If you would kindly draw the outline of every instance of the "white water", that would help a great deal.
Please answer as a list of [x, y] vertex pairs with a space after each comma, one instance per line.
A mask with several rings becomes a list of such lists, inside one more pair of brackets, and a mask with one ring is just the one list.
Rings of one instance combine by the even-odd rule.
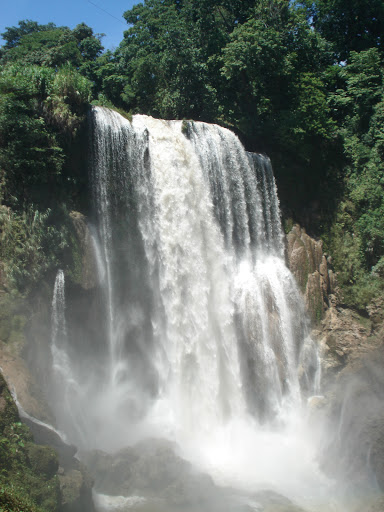
[[[92, 114], [93, 130], [93, 151], [92, 180], [99, 237], [93, 237], [102, 280], [106, 323], [103, 374], [92, 372], [85, 360], [74, 375], [75, 348], [62, 350], [53, 327], [53, 365], [76, 389], [71, 398], [71, 407], [81, 419], [65, 423], [74, 441], [83, 446], [114, 450], [147, 436], [167, 437], [177, 442], [182, 455], [213, 475], [217, 483], [252, 491], [265, 488], [273, 489], [314, 510], [334, 510], [329, 495], [331, 484], [319, 471], [315, 459], [316, 448], [305, 424], [306, 397], [318, 393], [319, 362], [316, 347], [308, 335], [303, 303], [295, 281], [284, 262], [284, 237], [281, 229], [278, 198], [269, 160], [264, 156], [247, 154], [236, 137], [227, 129], [201, 123], [188, 123], [188, 133], [184, 134], [182, 122], [157, 120], [144, 116], [135, 116], [132, 123], [107, 109], [95, 108]], [[53, 307], [53, 326], [65, 307], [59, 292], [62, 276], [56, 280]], [[67, 339], [65, 324], [61, 323], [62, 338]]]
[[58, 270], [55, 281], [53, 294], [51, 316], [51, 326], [52, 384], [51, 389], [48, 390], [48, 394], [51, 398], [52, 408], [55, 414], [58, 426], [64, 433], [67, 441], [73, 441], [73, 430], [80, 432], [88, 427], [84, 423], [82, 411], [84, 398], [86, 400], [86, 394], [82, 389], [73, 366], [73, 360], [76, 358], [74, 349], [70, 344], [67, 331], [65, 291], [65, 278], [63, 270]]
[[69, 349], [65, 312], [65, 279], [63, 270], [58, 270], [55, 281], [52, 303], [51, 323], [52, 327], [52, 341], [51, 348], [53, 364], [53, 372], [56, 378], [56, 382], [65, 387], [72, 380], [71, 364], [68, 353]]
[[[68, 443], [68, 440], [64, 432], [60, 431], [56, 429], [50, 424], [44, 422], [26, 412], [21, 403], [19, 402], [16, 390], [13, 386], [9, 386], [13, 401], [14, 401], [17, 407], [19, 414], [21, 418], [26, 419], [33, 423], [42, 427], [47, 430], [52, 432], [57, 435], [58, 439], [59, 437], [63, 443]], [[0, 371], [3, 373], [1, 366]]]

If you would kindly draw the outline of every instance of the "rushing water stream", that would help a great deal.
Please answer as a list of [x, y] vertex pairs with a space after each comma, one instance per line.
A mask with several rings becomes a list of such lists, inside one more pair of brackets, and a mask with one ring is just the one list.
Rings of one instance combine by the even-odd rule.
[[98, 448], [112, 451], [150, 436], [175, 440], [183, 456], [212, 475], [217, 483], [242, 489], [273, 489], [314, 510], [324, 506], [333, 511], [329, 496], [330, 482], [319, 472], [315, 460], [315, 448], [304, 422], [307, 398], [318, 393], [319, 359], [315, 343], [310, 339], [303, 303], [294, 279], [284, 262], [284, 243], [277, 193], [269, 158], [246, 152], [235, 135], [218, 126], [195, 122], [163, 121], [144, 116], [134, 116], [132, 123], [110, 110], [98, 107], [92, 111], [92, 181], [97, 231], [92, 237], [102, 293], [104, 345], [92, 348], [92, 340], [88, 340], [88, 352], [71, 345], [65, 326], [64, 277], [60, 270], [55, 285], [53, 308], [53, 362], [66, 403], [60, 426], [83, 449]]

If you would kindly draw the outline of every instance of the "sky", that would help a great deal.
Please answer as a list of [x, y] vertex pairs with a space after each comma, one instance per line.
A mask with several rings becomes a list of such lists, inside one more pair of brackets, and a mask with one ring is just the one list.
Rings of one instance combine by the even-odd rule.
[[[67, 26], [72, 29], [79, 23], [84, 22], [93, 29], [95, 33], [104, 33], [105, 37], [101, 40], [103, 45], [106, 49], [115, 49], [123, 38], [123, 32], [129, 27], [122, 16], [124, 12], [143, 0], [60, 0], [0, 0], [0, 33], [4, 32], [6, 27], [17, 26], [19, 21], [28, 19], [43, 24], [52, 22], [59, 26]], [[0, 45], [5, 43], [0, 37]]]

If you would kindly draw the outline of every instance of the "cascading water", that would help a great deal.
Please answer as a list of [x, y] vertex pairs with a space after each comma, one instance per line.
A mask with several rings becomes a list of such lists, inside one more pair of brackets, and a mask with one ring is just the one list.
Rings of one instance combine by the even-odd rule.
[[52, 346], [57, 350], [65, 339], [66, 339], [67, 333], [65, 315], [65, 282], [64, 273], [62, 270], [58, 270], [55, 281], [52, 303], [51, 324], [52, 322]]
[[[73, 363], [70, 377], [80, 391], [72, 395], [72, 406], [81, 415], [81, 428], [70, 427], [72, 439], [86, 448], [117, 449], [146, 436], [166, 437], [177, 442], [183, 455], [213, 474], [217, 482], [252, 488], [265, 485], [281, 490], [304, 502], [325, 499], [329, 483], [318, 472], [313, 459], [315, 450], [307, 443], [300, 418], [303, 399], [315, 393], [316, 376], [319, 369], [316, 347], [308, 335], [303, 304], [298, 288], [284, 261], [284, 243], [276, 188], [269, 159], [264, 156], [246, 153], [236, 136], [226, 129], [202, 123], [156, 120], [146, 116], [134, 116], [132, 122], [105, 108], [97, 107], [92, 110], [92, 181], [98, 236], [93, 237], [100, 269], [105, 315], [105, 347], [99, 350], [97, 370], [82, 371], [87, 361], [75, 363], [76, 347], [71, 346]], [[60, 350], [54, 334], [52, 344], [54, 365]], [[59, 301], [55, 286], [54, 304]]]
[[63, 270], [58, 270], [55, 281], [53, 294], [51, 320], [52, 340], [51, 349], [53, 364], [53, 372], [56, 378], [55, 381], [60, 381], [60, 385], [67, 381], [71, 372], [71, 366], [68, 354], [68, 345], [67, 330], [65, 314], [65, 279]]
[[300, 296], [294, 281], [284, 263], [284, 249], [276, 190], [269, 160], [261, 155], [248, 155], [236, 137], [228, 130], [201, 123], [190, 123], [187, 134], [183, 134], [181, 122], [158, 121], [144, 116], [135, 116], [132, 124], [105, 109], [94, 109], [95, 136], [93, 184], [107, 274], [106, 301], [108, 312], [111, 377], [119, 388], [122, 381], [136, 379], [129, 369], [130, 361], [123, 353], [131, 350], [127, 337], [131, 327], [127, 322], [136, 321], [135, 343], [142, 365], [148, 363], [156, 384], [154, 399], [156, 406], [167, 407], [179, 427], [196, 431], [251, 412], [260, 420], [269, 419], [300, 403], [299, 364], [306, 333], [305, 316]]
[[58, 423], [62, 426], [64, 431], [68, 425], [68, 416], [70, 416], [70, 423], [76, 418], [72, 413], [74, 404], [75, 409], [77, 405], [73, 403], [73, 390], [77, 388], [77, 384], [73, 374], [72, 366], [70, 356], [70, 347], [67, 332], [67, 328], [65, 312], [66, 308], [65, 299], [65, 278], [63, 270], [58, 270], [55, 281], [52, 301], [51, 318], [51, 344], [52, 366], [52, 388], [49, 390], [52, 397], [52, 403], [56, 402], [55, 397], [60, 396], [62, 401], [59, 408], [54, 407]]

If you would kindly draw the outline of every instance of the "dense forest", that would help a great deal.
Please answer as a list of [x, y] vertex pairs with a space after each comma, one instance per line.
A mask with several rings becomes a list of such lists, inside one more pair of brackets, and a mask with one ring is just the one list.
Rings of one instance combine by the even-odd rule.
[[67, 212], [74, 208], [87, 212], [83, 191], [87, 184], [86, 162], [80, 147], [86, 143], [86, 116], [90, 104], [109, 106], [128, 116], [139, 113], [165, 118], [190, 119], [216, 123], [234, 130], [250, 151], [264, 152], [271, 157], [277, 179], [286, 228], [298, 220], [311, 233], [322, 238], [333, 260], [345, 303], [363, 310], [374, 295], [381, 293], [384, 276], [384, 106], [383, 63], [384, 3], [380, 0], [324, 0], [293, 2], [285, 0], [146, 0], [123, 14], [128, 26], [123, 39], [115, 52], [103, 50], [102, 37], [82, 22], [73, 29], [26, 20], [2, 33], [5, 43], [0, 49], [0, 190], [1, 258], [9, 285], [25, 293], [69, 252], [72, 234]]

